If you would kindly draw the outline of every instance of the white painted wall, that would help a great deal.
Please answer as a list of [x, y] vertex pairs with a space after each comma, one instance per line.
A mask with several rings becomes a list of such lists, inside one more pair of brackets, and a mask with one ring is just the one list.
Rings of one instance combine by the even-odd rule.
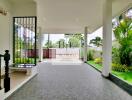
[[28, 3], [12, 3], [12, 9], [13, 11], [12, 12], [13, 16], [36, 16], [36, 3], [34, 2], [30, 3], [32, 2]]
[[[11, 11], [11, 7], [10, 3], [6, 0], [0, 0], [0, 7], [1, 7], [5, 10], [7, 11], [7, 15], [5, 16], [0, 14], [0, 54], [4, 54], [5, 49], [6, 50], [10, 50], [11, 58], [12, 56], [12, 18]], [[4, 63], [2, 60], [2, 68], [4, 64]], [[10, 62], [11, 64], [12, 62], [12, 58]]]
[[[13, 50], [13, 33], [12, 29], [13, 29], [12, 25], [13, 27], [12, 22], [12, 18], [18, 16], [36, 16], [36, 6], [35, 2], [25, 3], [14, 3], [9, 1], [11, 0], [0, 0], [0, 7], [1, 7], [8, 12], [6, 16], [0, 14], [0, 54], [4, 54], [4, 52], [6, 49], [10, 50], [11, 57], [10, 64], [12, 64], [13, 53], [12, 48]], [[4, 69], [3, 65], [4, 67], [4, 62], [2, 58], [2, 68], [3, 66], [2, 70], [3, 70], [2, 73], [5, 71], [3, 69]]]

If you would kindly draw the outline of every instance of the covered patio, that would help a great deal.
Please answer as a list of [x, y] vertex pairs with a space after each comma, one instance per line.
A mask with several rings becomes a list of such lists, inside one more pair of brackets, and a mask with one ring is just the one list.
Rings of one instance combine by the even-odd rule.
[[[5, 76], [5, 72], [8, 72], [9, 76], [11, 76], [11, 80], [15, 80], [18, 83], [12, 82], [11, 84], [11, 91], [12, 87], [16, 89], [11, 92], [4, 93], [4, 88], [0, 90], [0, 99], [15, 100], [65, 100], [125, 100], [131, 100], [132, 98], [131, 96], [132, 92], [131, 88], [125, 87], [129, 90], [129, 94], [106, 78], [109, 78], [111, 74], [112, 64], [112, 18], [119, 15], [123, 12], [131, 8], [132, 8], [132, 0], [0, 0], [0, 55], [3, 54], [4, 50], [10, 50], [10, 60], [8, 64], [11, 66], [8, 71], [5, 68], [5, 63], [3, 60], [0, 66], [1, 66], [1, 76]], [[65, 56], [64, 52], [58, 53], [59, 57], [64, 59], [58, 59], [46, 60], [48, 59], [43, 60], [43, 34], [73, 34], [80, 33], [84, 35], [83, 52], [83, 61], [79, 60], [78, 52], [77, 53], [69, 51], [70, 53]], [[100, 70], [100, 73], [90, 66], [91, 65], [86, 64], [88, 60], [87, 52], [89, 48], [88, 47], [88, 40], [89, 34], [91, 34], [95, 31], [101, 27], [103, 27], [102, 56], [102, 70]], [[30, 77], [29, 77], [20, 73], [23, 69], [30, 73]], [[15, 67], [16, 64], [25, 65], [22, 67]], [[12, 69], [17, 71], [17, 73], [12, 74]], [[26, 65], [32, 65], [30, 70], [28, 70], [29, 66]], [[18, 88], [12, 84], [20, 85]], [[63, 54], [63, 57], [60, 57], [60, 54]], [[69, 55], [72, 55], [72, 59], [71, 59]], [[18, 77], [22, 78], [20, 81]], [[78, 59], [73, 59], [77, 57]], [[32, 18], [36, 20], [32, 20]], [[2, 81], [3, 84], [3, 78]]]

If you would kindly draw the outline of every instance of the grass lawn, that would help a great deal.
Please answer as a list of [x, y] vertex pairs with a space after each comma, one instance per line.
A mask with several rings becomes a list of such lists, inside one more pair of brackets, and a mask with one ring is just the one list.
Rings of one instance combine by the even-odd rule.
[[97, 64], [93, 61], [87, 61], [87, 63], [91, 65], [97, 69], [101, 71], [102, 69], [102, 65], [98, 64]]
[[[112, 74], [116, 75], [116, 76], [130, 84], [132, 84], [132, 72], [122, 72], [112, 71]], [[87, 63], [93, 66], [99, 70], [101, 71], [102, 70], [102, 66], [98, 64], [97, 64], [93, 61], [88, 61]]]
[[132, 84], [132, 72], [120, 72], [112, 71], [112, 74], [116, 75], [116, 76], [130, 84]]

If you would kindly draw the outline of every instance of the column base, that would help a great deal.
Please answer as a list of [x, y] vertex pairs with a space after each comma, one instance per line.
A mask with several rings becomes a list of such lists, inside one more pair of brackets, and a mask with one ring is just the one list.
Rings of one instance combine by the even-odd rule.
[[103, 75], [103, 73], [100, 75], [104, 78], [109, 79], [109, 75], [107, 76]]
[[87, 63], [87, 61], [84, 61], [84, 63]]

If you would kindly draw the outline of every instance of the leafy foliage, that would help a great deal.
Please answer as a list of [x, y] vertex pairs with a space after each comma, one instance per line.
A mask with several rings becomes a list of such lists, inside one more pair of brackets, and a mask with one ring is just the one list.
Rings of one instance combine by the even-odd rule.
[[84, 37], [81, 33], [77, 33], [72, 36], [78, 39], [81, 40], [85, 39], [84, 38]]
[[116, 64], [113, 63], [112, 66], [112, 70], [120, 72], [128, 72], [129, 71], [126, 65]]
[[102, 58], [97, 58], [93, 61], [97, 64], [102, 64]]
[[51, 42], [50, 40], [45, 43], [45, 47], [50, 48], [54, 47], [53, 46], [52, 40]]
[[94, 59], [94, 52], [96, 51], [92, 50], [88, 50], [87, 55], [87, 60], [89, 61]]
[[113, 30], [115, 37], [119, 43], [120, 44], [119, 51], [119, 55], [121, 64], [124, 65], [124, 64], [128, 66], [132, 65], [131, 64], [131, 59], [132, 55], [131, 57], [132, 47], [132, 19], [128, 18], [124, 18], [126, 19], [123, 19], [120, 21], [118, 26]]
[[115, 63], [120, 63], [120, 56], [119, 49], [114, 47], [112, 49], [112, 62]]
[[35, 59], [33, 58], [15, 58], [15, 63], [18, 64], [34, 64], [35, 63]]
[[56, 47], [62, 48], [66, 47], [66, 43], [64, 39], [60, 39], [60, 40], [56, 42]]
[[70, 37], [68, 43], [70, 44], [71, 42], [71, 47], [79, 47], [80, 45], [80, 40], [78, 38], [74, 37]]
[[102, 39], [100, 37], [96, 37], [95, 39], [90, 40], [90, 44], [93, 44], [98, 47], [101, 46], [102, 46]]

